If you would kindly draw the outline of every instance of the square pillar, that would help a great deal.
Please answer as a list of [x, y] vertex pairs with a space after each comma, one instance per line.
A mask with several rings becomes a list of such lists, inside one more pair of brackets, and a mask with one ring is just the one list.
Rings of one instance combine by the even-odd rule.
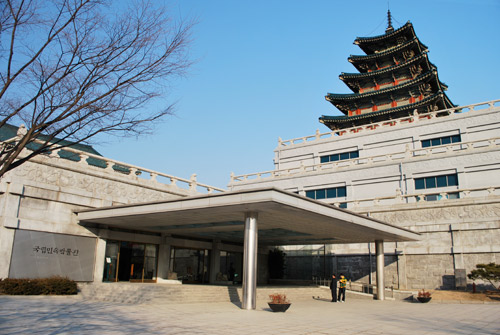
[[220, 241], [217, 240], [213, 240], [212, 245], [212, 249], [210, 255], [210, 264], [209, 279], [209, 283], [213, 285], [216, 281], [217, 275], [220, 271]]
[[104, 270], [104, 266], [106, 250], [106, 244], [107, 244], [106, 240], [98, 236], [97, 238], [96, 245], [95, 263], [94, 270], [93, 281], [97, 283], [103, 281]]
[[385, 265], [384, 258], [384, 250], [383, 241], [378, 240], [375, 241], [376, 253], [376, 274], [377, 296], [377, 300], [384, 300], [385, 298], [384, 274], [384, 269]]
[[166, 237], [162, 236], [161, 244], [159, 246], [158, 262], [157, 277], [157, 282], [162, 282], [162, 280], [167, 280], [168, 278], [170, 267], [170, 262], [171, 246], [168, 242], [168, 239]]
[[242, 309], [256, 309], [256, 294], [257, 272], [257, 257], [258, 235], [257, 218], [258, 216], [256, 212], [245, 213], [244, 238], [244, 251], [243, 274], [243, 283], [242, 292], [243, 290]]

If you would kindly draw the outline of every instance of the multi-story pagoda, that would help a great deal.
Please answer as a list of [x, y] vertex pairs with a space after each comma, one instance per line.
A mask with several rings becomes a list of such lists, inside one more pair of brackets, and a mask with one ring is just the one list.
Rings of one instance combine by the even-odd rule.
[[343, 73], [338, 77], [354, 92], [350, 94], [327, 94], [325, 98], [342, 112], [343, 116], [322, 116], [318, 119], [332, 130], [337, 130], [401, 117], [416, 113], [421, 113], [455, 107], [444, 92], [448, 87], [439, 80], [436, 66], [429, 61], [427, 53], [428, 49], [417, 37], [414, 31], [413, 26], [409, 21], [403, 26], [396, 30], [392, 27], [390, 10], [388, 13], [388, 27], [383, 35], [372, 37], [357, 37], [353, 43], [360, 47], [367, 55], [352, 55], [347, 59], [360, 73]]

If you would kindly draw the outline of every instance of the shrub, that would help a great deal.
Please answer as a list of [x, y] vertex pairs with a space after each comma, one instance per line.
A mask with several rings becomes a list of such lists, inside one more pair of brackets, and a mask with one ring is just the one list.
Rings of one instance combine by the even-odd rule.
[[287, 299], [285, 294], [280, 294], [277, 293], [269, 295], [270, 301], [271, 299], [270, 303], [275, 304], [288, 304], [289, 302]]
[[[479, 279], [484, 280], [490, 282], [491, 285], [496, 288], [496, 283], [500, 282], [500, 264], [491, 263], [487, 264], [477, 264], [476, 269], [472, 270], [470, 274], [468, 274], [468, 278], [474, 280]], [[497, 288], [500, 290], [500, 287]]]
[[0, 293], [11, 295], [70, 295], [77, 294], [78, 291], [76, 282], [67, 278], [59, 277], [49, 277], [51, 278], [29, 279], [14, 279], [8, 278], [1, 280], [0, 278]]
[[427, 298], [431, 296], [431, 293], [422, 289], [423, 290], [418, 292], [418, 297], [422, 297]]

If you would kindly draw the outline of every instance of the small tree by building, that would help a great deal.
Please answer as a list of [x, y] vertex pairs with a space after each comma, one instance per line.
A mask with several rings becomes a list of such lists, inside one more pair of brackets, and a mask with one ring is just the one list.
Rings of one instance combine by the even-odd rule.
[[487, 264], [477, 264], [476, 269], [472, 270], [470, 274], [468, 274], [468, 278], [472, 280], [480, 279], [481, 280], [487, 281], [494, 287], [500, 290], [500, 289], [497, 285], [500, 281], [500, 265], [493, 263]]

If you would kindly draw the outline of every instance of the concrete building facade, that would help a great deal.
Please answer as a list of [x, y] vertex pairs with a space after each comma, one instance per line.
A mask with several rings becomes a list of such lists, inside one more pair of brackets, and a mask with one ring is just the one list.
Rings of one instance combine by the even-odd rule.
[[[422, 241], [408, 243], [385, 243], [386, 267], [385, 286], [406, 289], [462, 287], [466, 285], [466, 274], [479, 263], [499, 262], [500, 250], [500, 99], [487, 102], [424, 113], [323, 133], [284, 141], [280, 139], [275, 150], [275, 170], [231, 177], [229, 188], [235, 190], [273, 186], [382, 220], [423, 234]], [[309, 247], [286, 247], [289, 258], [287, 273], [289, 278], [305, 279], [314, 276], [327, 276], [332, 272], [344, 272], [353, 280], [371, 284], [374, 267], [373, 244], [338, 245], [332, 244]]]

